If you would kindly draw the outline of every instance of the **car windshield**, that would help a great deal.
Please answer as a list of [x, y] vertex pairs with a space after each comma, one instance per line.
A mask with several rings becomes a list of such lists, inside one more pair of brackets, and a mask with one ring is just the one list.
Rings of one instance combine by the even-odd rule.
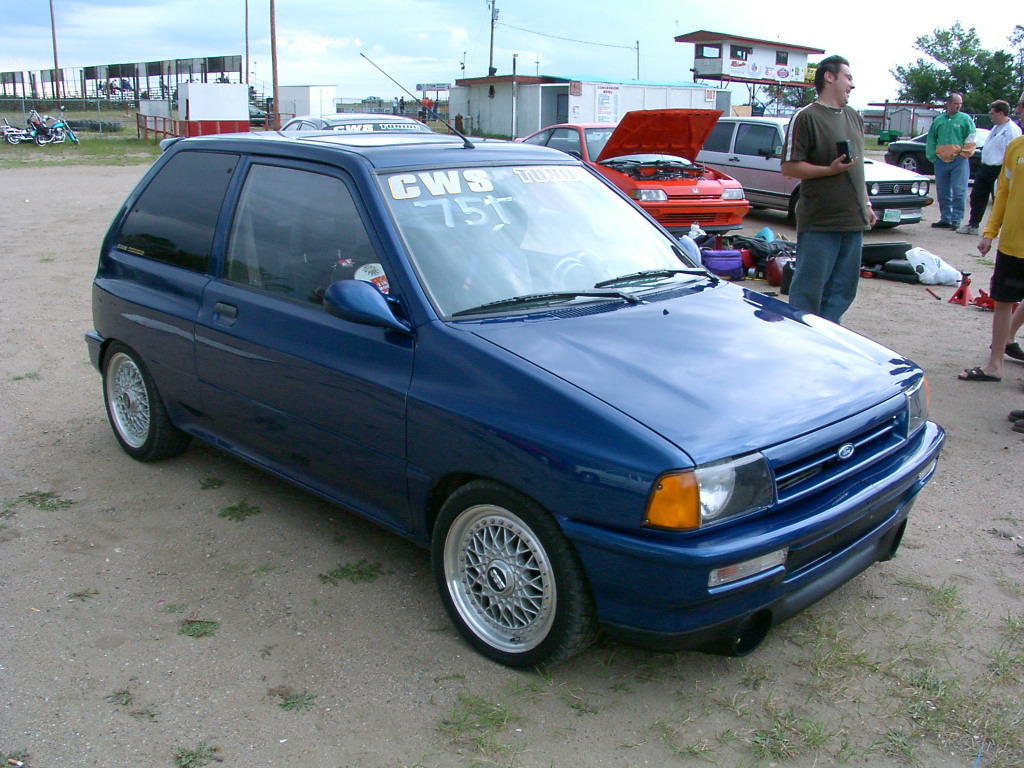
[[[441, 314], [446, 316], [519, 297], [542, 297], [541, 302], [602, 301], [606, 298], [594, 295], [599, 283], [612, 281], [611, 294], [647, 287], [662, 280], [698, 279], [703, 271], [682, 272], [697, 266], [685, 260], [677, 244], [584, 167], [564, 165], [535, 165], [520, 167], [434, 169], [381, 175], [381, 187], [422, 283]], [[515, 312], [534, 305], [529, 302], [517, 302]]]
[[592, 160], [597, 158], [606, 145], [615, 128], [588, 128], [585, 132], [588, 155]]

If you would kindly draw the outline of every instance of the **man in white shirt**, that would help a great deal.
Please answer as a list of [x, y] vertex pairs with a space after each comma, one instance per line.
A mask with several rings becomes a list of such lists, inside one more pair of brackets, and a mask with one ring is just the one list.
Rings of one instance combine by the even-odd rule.
[[993, 126], [982, 149], [981, 162], [975, 173], [974, 183], [970, 199], [970, 214], [968, 223], [956, 229], [960, 234], [978, 235], [980, 225], [1000, 172], [1006, 148], [1011, 140], [1021, 135], [1021, 128], [1010, 119], [1010, 105], [1004, 100], [996, 100], [989, 105], [989, 113]]

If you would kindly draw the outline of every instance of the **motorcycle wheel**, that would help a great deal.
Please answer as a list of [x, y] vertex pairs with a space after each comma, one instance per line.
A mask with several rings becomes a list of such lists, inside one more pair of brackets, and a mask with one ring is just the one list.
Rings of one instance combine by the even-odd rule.
[[49, 139], [37, 133], [34, 137], [34, 142], [39, 146], [43, 146], [49, 143]]
[[9, 144], [13, 145], [17, 145], [21, 140], [12, 134], [5, 134], [4, 138]]

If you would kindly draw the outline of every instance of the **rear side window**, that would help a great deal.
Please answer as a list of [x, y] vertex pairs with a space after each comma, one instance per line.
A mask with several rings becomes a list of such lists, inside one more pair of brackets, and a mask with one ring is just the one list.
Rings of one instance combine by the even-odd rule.
[[208, 265], [215, 227], [227, 186], [238, 160], [237, 155], [211, 152], [181, 152], [170, 159], [137, 200], [127, 216], [116, 238], [115, 245], [121, 250], [198, 272], [205, 272]]
[[716, 152], [728, 152], [730, 145], [734, 128], [732, 123], [717, 122], [714, 126], [703, 146], [704, 150]]
[[778, 128], [774, 125], [764, 125], [740, 124], [738, 128], [735, 145], [735, 152], [739, 154], [766, 157], [775, 156], [781, 150], [782, 140]]

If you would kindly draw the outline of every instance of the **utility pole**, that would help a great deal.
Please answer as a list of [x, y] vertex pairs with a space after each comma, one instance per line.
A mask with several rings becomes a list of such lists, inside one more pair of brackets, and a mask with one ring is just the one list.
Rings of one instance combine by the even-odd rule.
[[517, 131], [517, 86], [516, 81], [518, 53], [514, 53], [512, 61], [512, 123], [511, 138], [515, 139]]
[[639, 82], [640, 78], [640, 47], [638, 39], [636, 42], [636, 78]]
[[244, 31], [245, 35], [245, 75], [244, 82], [249, 85], [250, 79], [250, 58], [249, 35], [249, 1], [245, 0], [244, 23], [245, 27]]
[[276, 129], [280, 127], [279, 121], [280, 110], [277, 55], [276, 48], [276, 29], [275, 0], [269, 0], [270, 16], [271, 51], [272, 65], [272, 85], [273, 101], [272, 110], [269, 111], [268, 118], [272, 128]]
[[495, 0], [486, 0], [491, 11], [490, 26], [490, 43], [489, 56], [488, 77], [492, 77], [496, 74], [496, 70], [493, 65], [494, 55], [494, 29], [498, 19], [499, 13]]
[[61, 99], [61, 91], [60, 86], [62, 78], [59, 67], [55, 26], [55, 20], [53, 4], [53, 0], [49, 0], [49, 5], [51, 20], [51, 28], [54, 66], [54, 78], [53, 82], [54, 92], [55, 99]]

